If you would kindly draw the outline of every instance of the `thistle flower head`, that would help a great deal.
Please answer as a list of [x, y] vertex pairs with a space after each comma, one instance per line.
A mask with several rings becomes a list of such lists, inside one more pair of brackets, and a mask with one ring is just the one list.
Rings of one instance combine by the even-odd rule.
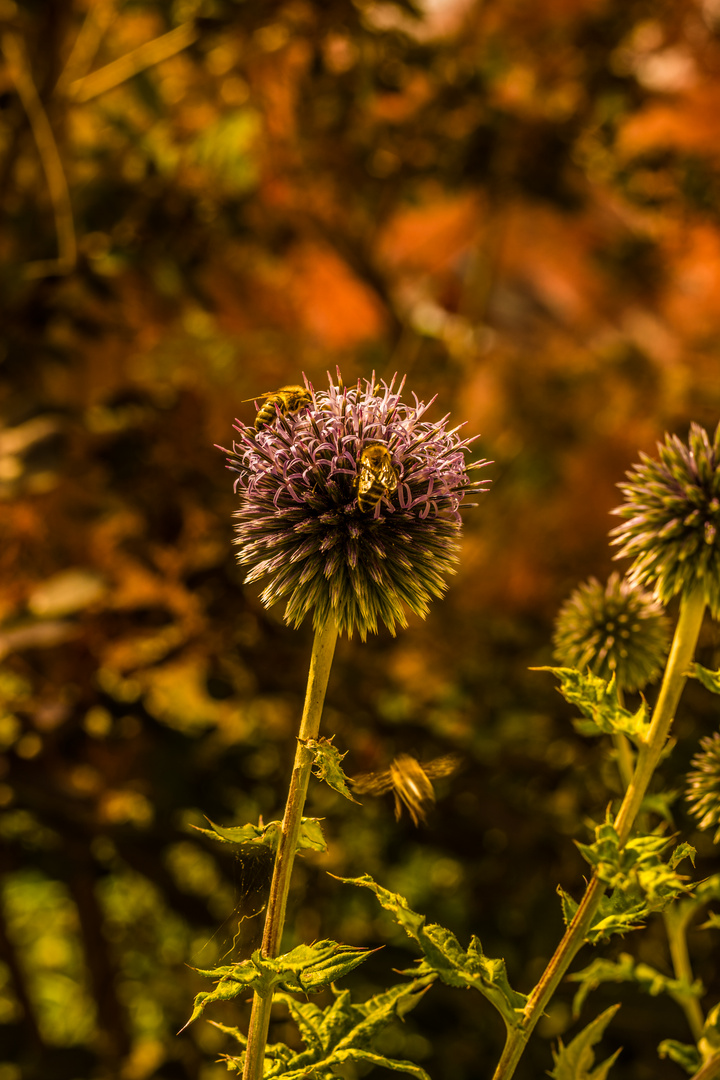
[[698, 828], [703, 831], [715, 827], [714, 843], [720, 842], [720, 732], [700, 739], [701, 752], [692, 759], [691, 764], [695, 769], [687, 775], [687, 786], [686, 798], [692, 813], [698, 820]]
[[[434, 423], [422, 419], [429, 406], [415, 398], [413, 405], [401, 402], [404, 379], [396, 391], [394, 381], [379, 388], [371, 381], [350, 389], [330, 383], [328, 390], [316, 392], [307, 384], [313, 400], [294, 412], [277, 409], [274, 420], [257, 430], [237, 421], [235, 427], [239, 434], [228, 459], [230, 468], [239, 473], [234, 486], [240, 497], [236, 530], [239, 562], [250, 567], [245, 582], [270, 577], [261, 599], [268, 606], [286, 599], [285, 620], [297, 626], [312, 609], [314, 626], [322, 626], [330, 615], [349, 636], [357, 629], [362, 639], [382, 621], [394, 634], [396, 625], [407, 625], [405, 607], [424, 617], [431, 599], [445, 592], [445, 575], [454, 571], [461, 528], [459, 507], [465, 495], [482, 491], [486, 482], [472, 483], [467, 470], [487, 463], [466, 464], [465, 451], [471, 442], [447, 427], [447, 417]], [[383, 448], [365, 454], [366, 447]]]
[[665, 604], [677, 593], [702, 589], [713, 616], [720, 614], [720, 424], [712, 441], [703, 427], [692, 424], [687, 445], [676, 436], [666, 435], [665, 444], [658, 444], [659, 460], [641, 454], [641, 463], [628, 472], [628, 482], [619, 485], [627, 501], [613, 512], [626, 520], [612, 531], [613, 543], [621, 547], [615, 558], [629, 557], [634, 560], [627, 575], [631, 583], [650, 586], [656, 598]]
[[594, 578], [579, 586], [563, 605], [557, 617], [554, 638], [555, 656], [564, 664], [582, 671], [588, 668], [596, 675], [608, 681], [614, 674], [619, 688], [630, 690], [639, 689], [658, 675], [667, 654], [669, 636], [667, 622], [660, 605], [651, 595], [613, 573], [604, 586]]

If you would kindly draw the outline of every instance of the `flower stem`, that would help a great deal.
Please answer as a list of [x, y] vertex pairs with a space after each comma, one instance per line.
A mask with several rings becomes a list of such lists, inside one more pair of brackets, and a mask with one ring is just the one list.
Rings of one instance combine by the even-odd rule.
[[689, 1080], [716, 1080], [720, 1075], [720, 1053], [717, 1053], [707, 1060], [700, 1069]]
[[[648, 732], [639, 750], [633, 776], [614, 824], [621, 847], [627, 841], [648, 786], [666, 743], [680, 696], [692, 661], [705, 609], [705, 594], [701, 588], [682, 596], [678, 622], [658, 698]], [[605, 884], [593, 876], [573, 918], [540, 980], [530, 995], [519, 1026], [509, 1032], [503, 1052], [492, 1080], [510, 1080], [533, 1030], [570, 964], [584, 942], [605, 889]]]
[[[337, 624], [331, 616], [324, 625], [316, 630], [313, 646], [305, 700], [293, 769], [276, 857], [268, 904], [261, 952], [264, 957], [275, 957], [279, 953], [284, 924], [288, 894], [307, 790], [314, 757], [305, 744], [308, 739], [317, 739], [323, 705], [338, 632]], [[243, 1080], [261, 1080], [272, 1004], [272, 994], [262, 996], [255, 992], [249, 1028]]]
[[[692, 906], [686, 902], [676, 902], [664, 912], [664, 919], [674, 973], [677, 979], [684, 980], [690, 985], [694, 981], [687, 944], [687, 926], [692, 913]], [[700, 1040], [705, 1022], [701, 1006], [696, 997], [676, 996], [676, 1000], [685, 1013], [692, 1035], [696, 1042]]]

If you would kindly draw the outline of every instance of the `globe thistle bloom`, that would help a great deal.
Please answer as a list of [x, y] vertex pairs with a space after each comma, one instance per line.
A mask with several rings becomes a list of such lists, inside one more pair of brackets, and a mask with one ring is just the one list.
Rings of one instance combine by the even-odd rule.
[[[447, 429], [447, 417], [433, 423], [422, 419], [430, 404], [401, 402], [404, 380], [395, 392], [394, 381], [379, 388], [371, 381], [350, 389], [330, 383], [328, 391], [311, 391], [312, 403], [291, 413], [277, 409], [274, 421], [257, 430], [237, 421], [238, 437], [227, 461], [238, 474], [234, 487], [240, 496], [236, 530], [239, 562], [250, 567], [245, 582], [270, 577], [261, 599], [268, 606], [286, 599], [285, 620], [297, 626], [312, 609], [316, 629], [331, 616], [349, 636], [357, 629], [362, 640], [382, 622], [392, 631], [407, 624], [405, 607], [424, 617], [431, 599], [445, 592], [445, 575], [455, 571], [461, 527], [459, 507], [466, 495], [484, 490], [485, 481], [472, 483], [467, 470], [486, 464], [483, 460], [466, 465], [465, 452], [472, 440], [459, 438], [459, 428]], [[358, 484], [362, 473], [363, 510], [358, 503]]]
[[720, 732], [700, 739], [701, 752], [690, 761], [695, 770], [687, 775], [688, 786], [686, 796], [687, 801], [694, 816], [698, 818], [698, 828], [703, 831], [717, 826], [713, 841], [717, 844], [720, 840]]
[[676, 436], [666, 435], [665, 444], [658, 444], [659, 461], [642, 454], [640, 463], [627, 473], [629, 482], [619, 485], [627, 501], [613, 512], [626, 520], [612, 531], [613, 544], [621, 546], [616, 558], [630, 557], [634, 560], [627, 575], [632, 584], [652, 586], [654, 596], [665, 605], [676, 594], [701, 588], [714, 618], [720, 613], [720, 424], [711, 443], [707, 432], [697, 424], [692, 424], [687, 445]]
[[613, 573], [604, 586], [594, 578], [579, 586], [563, 605], [557, 617], [553, 641], [555, 657], [563, 664], [582, 671], [589, 668], [592, 673], [606, 680], [615, 675], [618, 688], [629, 690], [640, 689], [658, 675], [667, 654], [669, 635], [667, 622], [660, 604], [649, 594]]

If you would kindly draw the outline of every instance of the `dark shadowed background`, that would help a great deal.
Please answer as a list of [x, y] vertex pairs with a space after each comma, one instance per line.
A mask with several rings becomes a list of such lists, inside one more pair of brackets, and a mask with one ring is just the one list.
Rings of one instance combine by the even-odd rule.
[[[396, 753], [461, 755], [460, 773], [437, 783], [438, 803], [426, 827], [393, 818], [391, 797], [365, 798], [360, 808], [313, 784], [309, 811], [325, 818], [328, 853], [299, 860], [286, 943], [322, 937], [385, 947], [347, 981], [360, 995], [376, 992], [416, 955], [370, 897], [327, 876], [369, 873], [467, 942], [477, 932], [488, 956], [505, 956], [513, 986], [529, 991], [563, 930], [556, 883], [579, 896], [585, 866], [574, 846], [618, 789], [608, 744], [579, 738], [549, 676], [527, 669], [551, 662], [552, 617], [577, 582], [612, 569], [607, 537], [624, 472], [668, 430], [685, 436], [691, 419], [713, 429], [720, 416], [720, 7], [715, 0], [431, 0], [423, 12], [402, 1], [276, 0], [0, 0], [0, 646], [0, 1080], [221, 1080], [226, 1037], [203, 1019], [176, 1038], [204, 981], [193, 971], [231, 950], [238, 916], [259, 910], [270, 870], [264, 858], [239, 860], [191, 831], [206, 816], [226, 826], [280, 816], [313, 635], [284, 627], [281, 610], [266, 611], [234, 562], [232, 477], [214, 444], [229, 445], [234, 417], [253, 422], [252, 396], [307, 377], [319, 388], [339, 364], [345, 381], [407, 373], [407, 389], [477, 434], [494, 482], [478, 509], [467, 509], [462, 561], [446, 598], [397, 636], [339, 642], [322, 730], [344, 751], [349, 774], [385, 767]], [[486, 1080], [502, 1045], [501, 1023], [480, 995], [435, 987], [417, 1010], [384, 1037], [384, 1052], [420, 1062], [436, 1080]], [[676, 1005], [614, 987], [589, 998], [583, 1023], [614, 1001], [624, 1001], [602, 1047], [625, 1046], [612, 1077], [669, 1080], [683, 1073], [654, 1052], [661, 1037], [690, 1038]], [[692, 683], [677, 721], [678, 746], [663, 782], [677, 788], [699, 738], [717, 726], [715, 701]], [[571, 988], [561, 990], [517, 1075], [522, 1080], [545, 1076], [554, 1039], [572, 1037]], [[604, 949], [608, 956], [629, 948], [662, 970], [671, 971], [661, 921]], [[691, 936], [694, 965], [713, 1005], [720, 996], [716, 931]], [[699, 875], [717, 869], [709, 839], [694, 832], [679, 801], [676, 826], [700, 848]], [[718, 667], [718, 632], [707, 620], [702, 662]], [[244, 921], [238, 949], [256, 945], [259, 920]], [[215, 1019], [245, 1024], [246, 1010], [230, 1006]], [[272, 1037], [295, 1039], [280, 1010]]]

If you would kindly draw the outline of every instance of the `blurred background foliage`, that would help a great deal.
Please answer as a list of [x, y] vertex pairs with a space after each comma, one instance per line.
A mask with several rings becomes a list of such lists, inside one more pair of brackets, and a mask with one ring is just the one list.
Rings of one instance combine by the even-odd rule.
[[[579, 738], [549, 676], [527, 670], [549, 661], [553, 614], [577, 582], [612, 569], [606, 537], [623, 472], [668, 429], [685, 435], [691, 418], [713, 429], [720, 412], [720, 4], [713, 0], [429, 0], [423, 10], [407, 0], [0, 0], [0, 420], [0, 869], [0, 1080], [218, 1080], [224, 1036], [204, 1020], [176, 1038], [203, 981], [191, 970], [228, 953], [242, 908], [236, 955], [255, 947], [268, 860], [231, 857], [190, 830], [207, 816], [224, 826], [280, 816], [307, 668], [312, 630], [291, 631], [244, 586], [231, 549], [234, 497], [223, 457], [235, 415], [252, 422], [252, 396], [307, 376], [319, 387], [339, 364], [345, 380], [407, 372], [409, 389], [481, 434], [480, 453], [494, 460], [492, 490], [466, 518], [462, 564], [446, 598], [397, 637], [339, 643], [324, 719], [352, 773], [385, 767], [395, 753], [462, 755], [461, 773], [438, 783], [439, 804], [424, 828], [393, 819], [391, 798], [365, 798], [361, 809], [314, 784], [310, 811], [324, 817], [329, 851], [299, 860], [287, 942], [320, 937], [386, 946], [349, 979], [359, 994], [375, 992], [414, 956], [372, 900], [327, 876], [369, 873], [461, 937], [478, 933], [489, 956], [505, 955], [513, 985], [529, 991], [562, 931], [556, 882], [578, 895], [584, 866], [574, 846], [618, 787], [608, 745]], [[480, 997], [436, 987], [415, 1013], [385, 1036], [385, 1052], [419, 1061], [436, 1080], [472, 1080], [491, 1075], [503, 1032]], [[585, 1013], [624, 1001], [605, 1042], [625, 1047], [612, 1076], [670, 1079], [681, 1071], [654, 1053], [660, 1037], [689, 1038], [678, 1006], [618, 989], [592, 997]], [[694, 683], [687, 690], [664, 783], [675, 788], [700, 736], [715, 728], [714, 702]], [[560, 993], [517, 1075], [534, 1079], [550, 1068], [550, 1041], [573, 1031], [567, 991]], [[713, 1004], [720, 995], [715, 933], [691, 935], [694, 964]], [[670, 972], [660, 923], [617, 945]], [[711, 844], [692, 830], [680, 801], [675, 822], [700, 847], [700, 874], [716, 868]], [[701, 660], [719, 665], [717, 628], [705, 626]], [[272, 1037], [296, 1039], [279, 1009]], [[244, 1023], [241, 1009], [215, 1018]]]

